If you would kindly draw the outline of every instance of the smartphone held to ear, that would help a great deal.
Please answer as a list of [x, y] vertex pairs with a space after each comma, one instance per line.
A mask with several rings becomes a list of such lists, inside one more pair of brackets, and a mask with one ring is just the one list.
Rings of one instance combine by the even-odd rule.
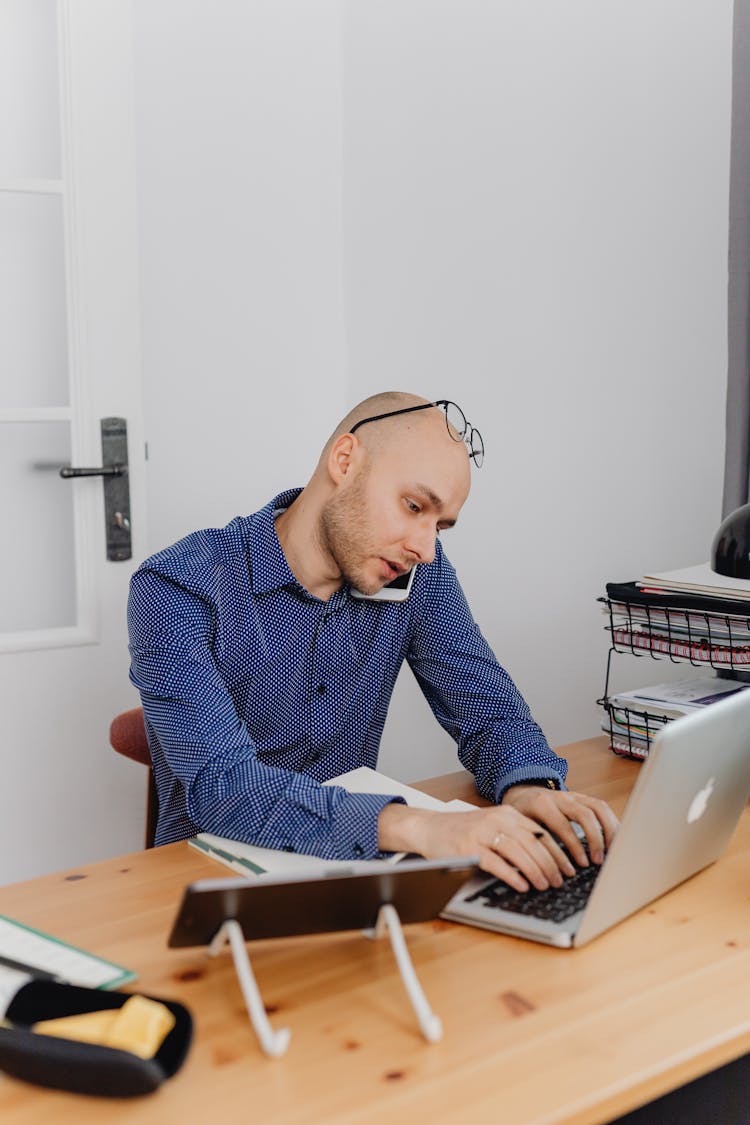
[[364, 600], [376, 600], [394, 602], [401, 602], [407, 599], [413, 583], [416, 567], [401, 575], [372, 594], [365, 594], [352, 587], [349, 591], [353, 597]]

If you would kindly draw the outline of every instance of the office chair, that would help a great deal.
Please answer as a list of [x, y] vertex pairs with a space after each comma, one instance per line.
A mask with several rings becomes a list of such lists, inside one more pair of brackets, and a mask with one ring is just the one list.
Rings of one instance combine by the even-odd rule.
[[143, 711], [138, 707], [116, 715], [110, 726], [109, 737], [112, 748], [134, 761], [146, 765], [148, 769], [148, 779], [146, 825], [145, 848], [153, 848], [158, 814], [158, 798], [153, 774], [152, 763], [146, 735]]

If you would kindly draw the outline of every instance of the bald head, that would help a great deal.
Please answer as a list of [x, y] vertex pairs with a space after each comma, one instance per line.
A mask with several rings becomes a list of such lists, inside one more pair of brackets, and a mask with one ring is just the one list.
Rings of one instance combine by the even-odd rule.
[[386, 391], [366, 398], [354, 407], [349, 412], [341, 421], [334, 432], [333, 437], [341, 433], [350, 432], [353, 427], [366, 418], [419, 406], [426, 406], [430, 400], [411, 393], [399, 391]]
[[395, 448], [405, 449], [405, 443], [413, 444], [414, 440], [444, 443], [447, 456], [464, 455], [466, 451], [455, 432], [452, 441], [446, 426], [446, 417], [440, 408], [431, 408], [431, 400], [408, 392], [386, 391], [369, 397], [358, 404], [343, 418], [329, 438], [322, 452], [320, 462], [325, 463], [332, 447], [341, 436], [356, 430], [356, 436], [369, 462], [385, 454], [392, 455]]

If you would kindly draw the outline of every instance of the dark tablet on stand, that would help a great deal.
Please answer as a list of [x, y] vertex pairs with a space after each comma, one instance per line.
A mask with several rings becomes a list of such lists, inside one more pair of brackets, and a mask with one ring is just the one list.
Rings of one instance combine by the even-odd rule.
[[404, 924], [429, 920], [436, 917], [455, 893], [477, 870], [476, 860], [462, 857], [435, 861], [420, 859], [402, 861], [398, 864], [377, 861], [324, 871], [318, 876], [261, 876], [256, 879], [224, 878], [197, 881], [186, 888], [167, 944], [171, 947], [208, 946], [226, 919], [236, 919], [247, 941], [374, 927], [381, 905], [391, 903]]

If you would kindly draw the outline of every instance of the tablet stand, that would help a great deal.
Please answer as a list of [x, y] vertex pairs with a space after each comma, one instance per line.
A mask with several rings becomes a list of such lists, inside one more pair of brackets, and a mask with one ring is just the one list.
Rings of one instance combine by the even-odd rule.
[[265, 1010], [250, 962], [243, 932], [238, 922], [233, 919], [226, 919], [209, 946], [209, 955], [215, 955], [220, 952], [226, 941], [229, 941], [236, 972], [245, 1001], [250, 1019], [263, 1051], [270, 1057], [280, 1057], [286, 1052], [291, 1036], [290, 1029], [284, 1028], [274, 1031], [269, 1022]]
[[428, 1042], [438, 1042], [442, 1036], [442, 1024], [440, 1019], [432, 1010], [420, 984], [407, 949], [399, 916], [393, 905], [388, 903], [381, 905], [374, 930], [364, 930], [365, 935], [374, 939], [380, 938], [386, 928], [404, 986], [420, 1026], [423, 1035]]
[[[209, 945], [209, 954], [214, 956], [222, 950], [226, 942], [230, 945], [235, 968], [251, 1022], [263, 1051], [270, 1057], [281, 1057], [287, 1050], [291, 1035], [289, 1028], [274, 1030], [270, 1025], [251, 965], [242, 928], [236, 919], [226, 919]], [[438, 1042], [442, 1036], [442, 1025], [438, 1016], [432, 1011], [419, 982], [407, 949], [399, 916], [392, 904], [387, 903], [380, 906], [374, 929], [363, 931], [366, 936], [377, 940], [387, 930], [400, 975], [424, 1037], [428, 1042]]]

